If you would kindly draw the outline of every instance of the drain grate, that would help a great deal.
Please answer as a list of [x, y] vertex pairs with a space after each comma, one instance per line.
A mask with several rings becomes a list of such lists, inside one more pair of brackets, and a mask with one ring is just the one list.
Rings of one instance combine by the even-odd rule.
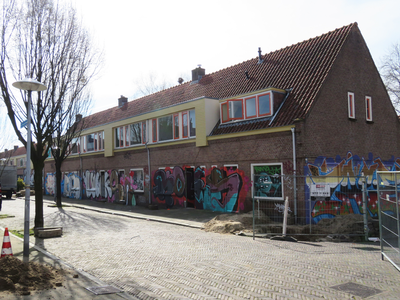
[[101, 295], [108, 294], [118, 293], [122, 291], [112, 286], [106, 285], [108, 286], [87, 287], [86, 289], [97, 295]]
[[333, 286], [331, 288], [358, 296], [364, 298], [383, 292], [381, 290], [373, 288], [359, 284], [350, 282], [344, 284]]

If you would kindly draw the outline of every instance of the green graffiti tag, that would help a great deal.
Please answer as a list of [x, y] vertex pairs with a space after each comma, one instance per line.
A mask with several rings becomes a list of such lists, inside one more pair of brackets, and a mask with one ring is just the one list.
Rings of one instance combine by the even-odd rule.
[[265, 165], [263, 166], [254, 166], [254, 170], [255, 174], [259, 174], [263, 172], [264, 172], [270, 175], [279, 174], [281, 174], [281, 169], [282, 169], [280, 165], [268, 166], [270, 165]]

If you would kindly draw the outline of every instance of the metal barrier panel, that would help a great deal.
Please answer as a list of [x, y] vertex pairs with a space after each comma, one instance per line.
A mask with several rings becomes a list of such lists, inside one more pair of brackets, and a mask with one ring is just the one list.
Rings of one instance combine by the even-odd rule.
[[300, 237], [315, 236], [346, 240], [350, 237], [360, 237], [359, 240], [364, 240], [373, 229], [376, 222], [376, 231], [371, 233], [378, 237], [378, 217], [376, 199], [376, 190], [371, 187], [367, 188], [366, 180], [364, 176], [351, 177], [347, 176], [308, 176], [253, 174], [253, 210], [254, 214], [253, 235], [282, 235], [284, 206], [284, 201], [287, 197], [289, 201], [287, 235]]
[[379, 199], [378, 203], [379, 205], [379, 215], [380, 231], [381, 249], [382, 259], [387, 258], [400, 272], [400, 214], [399, 192], [398, 187], [399, 189], [400, 172], [377, 172], [378, 191]]

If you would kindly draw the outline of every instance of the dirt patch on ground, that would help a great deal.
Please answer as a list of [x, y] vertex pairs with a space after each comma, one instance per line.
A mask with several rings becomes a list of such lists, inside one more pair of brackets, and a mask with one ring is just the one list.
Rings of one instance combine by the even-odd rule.
[[[308, 225], [288, 225], [286, 233], [295, 237], [300, 240], [305, 240], [332, 239], [330, 240], [340, 239], [340, 241], [354, 241], [354, 237], [364, 235], [364, 224], [362, 215], [351, 214], [347, 215], [341, 215], [331, 219], [321, 219], [318, 224]], [[234, 234], [253, 235], [253, 212], [239, 214], [223, 214], [215, 217], [204, 225], [204, 230], [208, 232], [213, 232], [227, 234]], [[276, 235], [282, 234], [283, 222], [274, 222], [262, 212], [257, 212], [255, 220], [255, 234]], [[368, 219], [369, 236], [379, 236], [377, 220]]]
[[19, 259], [13, 256], [6, 256], [0, 259], [0, 292], [20, 294], [21, 295], [29, 295], [31, 291], [55, 288], [57, 286], [61, 286], [64, 278], [63, 270], [58, 270], [52, 267], [43, 265], [35, 262], [24, 263]]

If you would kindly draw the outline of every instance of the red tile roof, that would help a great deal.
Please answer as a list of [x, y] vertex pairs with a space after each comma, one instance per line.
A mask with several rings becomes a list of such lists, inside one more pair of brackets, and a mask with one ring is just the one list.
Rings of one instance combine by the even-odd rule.
[[[129, 102], [122, 107], [116, 107], [85, 117], [88, 127], [92, 127], [120, 120], [153, 111], [201, 97], [206, 97], [218, 99], [224, 99], [271, 87], [283, 89], [293, 89], [280, 110], [273, 120], [267, 119], [260, 119], [249, 122], [239, 122], [231, 126], [216, 126], [212, 134], [215, 135], [225, 133], [288, 125], [292, 124], [295, 119], [304, 118], [315, 100], [316, 96], [335, 60], [350, 31], [358, 29], [357, 23], [353, 23], [322, 35], [276, 51], [266, 54], [262, 56], [263, 62], [258, 64], [258, 57], [204, 76], [198, 83], [188, 82]], [[250, 79], [246, 79], [245, 71], [249, 73]]]

